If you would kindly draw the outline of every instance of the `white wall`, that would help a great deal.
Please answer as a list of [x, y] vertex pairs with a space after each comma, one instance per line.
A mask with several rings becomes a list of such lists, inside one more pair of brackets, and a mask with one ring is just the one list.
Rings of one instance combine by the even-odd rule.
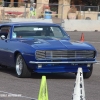
[[49, 23], [53, 23], [52, 19], [34, 19], [26, 18], [28, 19], [24, 18], [10, 18], [10, 20], [8, 21], [15, 22], [40, 22]]
[[70, 31], [76, 31], [74, 30], [81, 31], [93, 31], [97, 30], [100, 31], [100, 20], [69, 20], [65, 19], [64, 21], [64, 25], [63, 25], [65, 29], [65, 30]]

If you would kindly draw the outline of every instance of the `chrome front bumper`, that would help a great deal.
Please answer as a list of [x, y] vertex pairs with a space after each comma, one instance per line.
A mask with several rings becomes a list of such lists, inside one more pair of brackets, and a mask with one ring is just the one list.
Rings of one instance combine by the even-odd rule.
[[73, 61], [61, 62], [45, 62], [47, 61], [43, 62], [33, 61], [29, 61], [30, 64], [72, 64], [70, 63], [75, 64], [88, 64], [92, 63], [91, 64], [99, 62], [97, 61]]

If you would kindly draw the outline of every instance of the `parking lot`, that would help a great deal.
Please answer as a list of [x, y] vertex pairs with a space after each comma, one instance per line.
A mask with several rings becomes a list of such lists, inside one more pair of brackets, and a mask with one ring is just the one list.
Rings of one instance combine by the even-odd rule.
[[[4, 69], [0, 68], [0, 100], [27, 100], [38, 99], [38, 96], [40, 85], [42, 75], [46, 75], [47, 80], [48, 92], [49, 100], [72, 100], [72, 97], [75, 80], [76, 79], [75, 75], [71, 73], [61, 74], [32, 74], [32, 77], [30, 78], [17, 78], [15, 74], [15, 70], [13, 69]], [[86, 100], [100, 100], [100, 85], [99, 87], [100, 81], [100, 64], [98, 63], [96, 64], [94, 64], [94, 68], [92, 76], [88, 79], [85, 79], [84, 81], [86, 97]], [[97, 60], [100, 61], [100, 32], [67, 32], [70, 36], [72, 41], [80, 41], [81, 34], [84, 33], [85, 41], [91, 43], [93, 45], [94, 45], [98, 52]]]

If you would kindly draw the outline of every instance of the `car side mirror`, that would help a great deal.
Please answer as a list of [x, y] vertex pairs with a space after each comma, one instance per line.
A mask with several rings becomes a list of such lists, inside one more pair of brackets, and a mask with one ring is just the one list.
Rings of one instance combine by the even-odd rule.
[[6, 39], [5, 35], [1, 35], [1, 39], [4, 40]]

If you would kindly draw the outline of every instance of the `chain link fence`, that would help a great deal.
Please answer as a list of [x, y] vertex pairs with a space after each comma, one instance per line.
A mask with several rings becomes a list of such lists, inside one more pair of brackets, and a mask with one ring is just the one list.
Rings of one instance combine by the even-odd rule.
[[62, 5], [54, 4], [50, 4], [46, 5], [48, 4], [37, 3], [33, 5], [29, 4], [31, 3], [19, 2], [21, 3], [16, 2], [12, 3], [13, 2], [3, 2], [1, 3], [0, 4], [0, 20], [2, 21], [9, 20], [11, 18], [22, 18], [39, 19], [52, 19], [54, 23], [62, 24], [64, 19], [73, 20], [71, 19], [78, 20], [100, 20], [100, 6], [92, 6], [76, 5]]

